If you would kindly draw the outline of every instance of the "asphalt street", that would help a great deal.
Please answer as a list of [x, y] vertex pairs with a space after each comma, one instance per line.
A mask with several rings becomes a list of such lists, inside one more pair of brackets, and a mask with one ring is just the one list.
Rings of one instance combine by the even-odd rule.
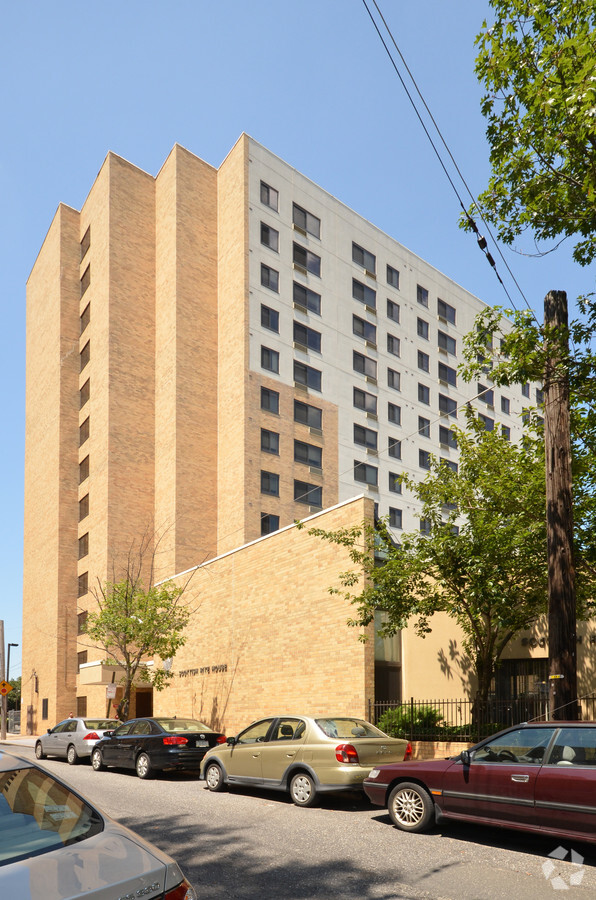
[[[541, 900], [560, 897], [563, 889], [571, 900], [596, 896], [596, 845], [562, 842], [564, 847], [584, 857], [582, 864], [550, 858], [561, 842], [497, 829], [456, 825], [443, 826], [426, 835], [410, 835], [395, 830], [385, 810], [371, 807], [365, 797], [324, 797], [317, 808], [299, 809], [283, 794], [243, 790], [212, 794], [193, 775], [170, 774], [143, 782], [131, 771], [94, 772], [87, 763], [70, 767], [66, 762], [45, 760], [43, 764], [106, 812], [174, 856], [202, 896], [217, 900], [325, 898], [329, 900], [396, 900], [400, 898], [433, 898], [437, 900]], [[5, 749], [33, 759], [33, 749], [21, 746]]]

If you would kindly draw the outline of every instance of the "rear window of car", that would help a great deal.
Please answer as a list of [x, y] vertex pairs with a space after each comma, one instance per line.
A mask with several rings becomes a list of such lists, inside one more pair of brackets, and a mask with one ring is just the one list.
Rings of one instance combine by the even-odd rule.
[[167, 732], [189, 731], [212, 732], [211, 728], [198, 720], [178, 718], [158, 718], [154, 720]]
[[47, 773], [34, 768], [22, 768], [0, 772], [0, 866], [51, 851], [88, 838], [103, 830], [103, 820], [94, 809]]
[[91, 730], [107, 730], [114, 729], [120, 725], [119, 720], [101, 719], [86, 719], [84, 722], [84, 727]]
[[336, 738], [347, 739], [351, 740], [359, 737], [387, 737], [384, 733], [371, 724], [365, 721], [352, 718], [324, 718], [315, 720], [317, 725], [327, 737]]

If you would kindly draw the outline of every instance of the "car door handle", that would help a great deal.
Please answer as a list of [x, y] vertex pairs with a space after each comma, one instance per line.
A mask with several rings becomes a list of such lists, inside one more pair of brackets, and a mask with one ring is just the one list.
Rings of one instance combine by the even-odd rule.
[[529, 775], [524, 775], [521, 774], [517, 775], [512, 775], [510, 779], [514, 782], [523, 783], [527, 783], [529, 780]]
[[287, 757], [292, 758], [294, 755], [295, 757], [295, 751], [290, 751], [292, 752], [287, 752]]

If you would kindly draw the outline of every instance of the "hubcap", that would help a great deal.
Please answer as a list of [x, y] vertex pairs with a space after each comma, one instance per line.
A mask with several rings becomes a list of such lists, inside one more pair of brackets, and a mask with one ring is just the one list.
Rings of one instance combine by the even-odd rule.
[[137, 766], [137, 770], [141, 776], [146, 776], [149, 766], [147, 757], [143, 755], [138, 759]]
[[310, 782], [305, 776], [298, 776], [293, 783], [293, 796], [300, 802], [305, 802], [311, 797], [311, 787]]
[[395, 796], [393, 807], [396, 819], [403, 825], [411, 826], [419, 823], [422, 819], [424, 815], [424, 806], [422, 798], [418, 793], [412, 790], [405, 790], [400, 792]]
[[92, 763], [93, 767], [97, 769], [101, 764], [101, 758], [98, 752], [95, 752], [92, 757]]
[[213, 766], [208, 769], [207, 776], [207, 783], [209, 787], [217, 787], [220, 781], [220, 775], [218, 767]]

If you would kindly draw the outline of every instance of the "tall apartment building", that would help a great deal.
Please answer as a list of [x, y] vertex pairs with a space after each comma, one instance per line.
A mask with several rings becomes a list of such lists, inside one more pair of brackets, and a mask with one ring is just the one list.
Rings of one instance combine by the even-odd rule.
[[32, 730], [87, 704], [79, 673], [90, 653], [77, 639], [97, 581], [110, 579], [139, 535], [160, 532], [159, 573], [168, 577], [287, 526], [299, 518], [365, 492], [396, 533], [421, 527], [419, 508], [395, 478], [401, 471], [423, 477], [432, 453], [456, 467], [458, 454], [450, 428], [466, 400], [487, 388], [475, 405], [490, 429], [497, 423], [515, 440], [521, 435], [521, 409], [530, 403], [529, 386], [500, 390], [462, 383], [457, 373], [463, 340], [483, 303], [246, 135], [242, 136], [217, 170], [177, 145], [155, 178], [110, 152], [80, 212], [60, 204], [28, 281], [23, 693]]

